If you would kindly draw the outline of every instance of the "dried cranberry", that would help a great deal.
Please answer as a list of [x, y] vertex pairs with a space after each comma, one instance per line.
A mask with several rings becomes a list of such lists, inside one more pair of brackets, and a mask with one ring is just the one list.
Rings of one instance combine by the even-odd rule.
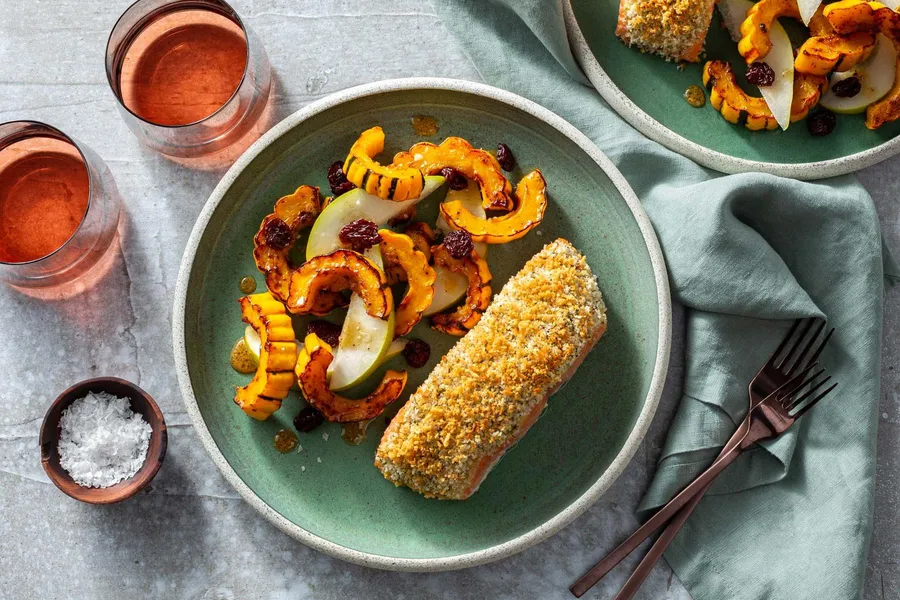
[[441, 171], [441, 175], [444, 176], [450, 189], [455, 190], [461, 190], [466, 188], [468, 183], [465, 175], [456, 169], [449, 167], [444, 167]]
[[293, 233], [290, 227], [282, 220], [277, 218], [269, 219], [263, 229], [266, 245], [275, 250], [281, 250], [290, 246], [293, 242]]
[[329, 166], [328, 173], [328, 178], [330, 189], [335, 196], [338, 196], [351, 190], [357, 187], [354, 184], [348, 181], [346, 175], [343, 170], [343, 163], [339, 161], [336, 161]]
[[516, 165], [516, 160], [510, 148], [505, 143], [499, 143], [497, 150], [497, 159], [502, 169], [506, 171], [512, 171]]
[[354, 251], [361, 252], [370, 248], [379, 243], [381, 239], [378, 233], [378, 226], [373, 222], [363, 219], [358, 219], [341, 227], [339, 234], [339, 238], [341, 242], [350, 246]]
[[775, 77], [775, 73], [771, 66], [764, 62], [754, 62], [747, 67], [746, 78], [749, 83], [761, 87], [770, 86], [774, 83]]
[[844, 98], [850, 98], [855, 96], [861, 92], [861, 83], [857, 76], [852, 76], [837, 82], [831, 86], [831, 90], [836, 96]]
[[423, 340], [415, 339], [411, 339], [406, 344], [402, 352], [403, 355], [409, 365], [414, 368], [419, 368], [424, 366], [429, 360], [431, 350], [429, 344]]
[[832, 132], [836, 125], [836, 117], [834, 113], [826, 109], [822, 109], [810, 115], [807, 121], [808, 129], [811, 135], [818, 137], [825, 136]]
[[314, 430], [324, 422], [324, 415], [312, 406], [308, 406], [300, 411], [293, 421], [295, 429], [301, 432], [308, 433]]
[[344, 181], [344, 182], [332, 188], [332, 192], [334, 195], [336, 197], [346, 193], [358, 187], [352, 183], [348, 181]]
[[331, 322], [323, 320], [315, 320], [307, 323], [306, 330], [306, 335], [315, 334], [322, 340], [334, 348], [339, 345], [339, 338], [341, 331], [341, 327]]
[[474, 244], [471, 235], [467, 232], [463, 230], [455, 230], [446, 234], [443, 241], [444, 246], [448, 252], [453, 258], [460, 259], [470, 256], [474, 248]]

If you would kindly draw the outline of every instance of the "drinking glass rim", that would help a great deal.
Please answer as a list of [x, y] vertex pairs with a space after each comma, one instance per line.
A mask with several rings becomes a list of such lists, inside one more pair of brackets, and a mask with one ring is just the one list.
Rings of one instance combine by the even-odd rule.
[[[38, 258], [27, 261], [15, 262], [0, 261], [0, 265], [16, 267], [33, 264], [46, 260], [60, 252], [71, 242], [81, 229], [92, 206], [94, 193], [94, 184], [88, 159], [78, 142], [58, 128], [50, 124], [34, 120], [16, 120], [0, 123], [0, 128], [12, 125], [20, 125], [24, 126], [35, 125], [46, 128], [61, 136], [62, 140], [71, 144], [78, 152], [86, 171], [88, 179], [88, 201], [80, 221], [68, 239], [52, 252]], [[37, 135], [20, 138], [23, 140], [43, 136]], [[13, 144], [21, 140], [14, 140]], [[1, 151], [8, 146], [3, 146]]]
[[[156, 123], [144, 118], [130, 109], [123, 101], [121, 93], [116, 92], [117, 87], [113, 82], [110, 60], [106, 60], [105, 70], [108, 83], [116, 98], [119, 105], [131, 115], [142, 122], [157, 127], [168, 129], [175, 129], [191, 127], [209, 120], [222, 112], [237, 95], [246, 80], [250, 63], [250, 39], [247, 28], [237, 11], [225, 0], [215, 0], [226, 7], [243, 33], [246, 43], [246, 51], [245, 64], [241, 79], [229, 98], [217, 109], [207, 116], [187, 124], [170, 125]], [[209, 10], [210, 6], [203, 2], [196, 2], [192, 0], [171, 0], [171, 4], [184, 3], [185, 7], [170, 11], [164, 10], [165, 6], [158, 7], [159, 16], [182, 10], [197, 9]], [[110, 31], [106, 46], [106, 53], [108, 58], [113, 35], [123, 18], [131, 9], [148, 0], [136, 0], [123, 11]], [[135, 40], [136, 36], [127, 41], [129, 47]], [[154, 10], [141, 17], [146, 18], [153, 15]], [[144, 22], [142, 29], [150, 24]]]

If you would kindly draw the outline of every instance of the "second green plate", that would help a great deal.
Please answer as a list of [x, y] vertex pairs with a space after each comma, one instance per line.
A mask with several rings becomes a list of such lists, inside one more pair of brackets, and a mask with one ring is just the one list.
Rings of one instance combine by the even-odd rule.
[[[839, 115], [836, 129], [828, 137], [812, 137], [805, 122], [794, 123], [788, 130], [754, 132], [727, 122], [708, 104], [700, 109], [689, 106], [682, 96], [687, 87], [693, 84], [701, 85], [701, 64], [691, 64], [681, 69], [675, 64], [626, 46], [614, 35], [620, 0], [565, 0], [566, 24], [576, 58], [595, 87], [618, 113], [646, 136], [710, 168], [727, 173], [758, 171], [801, 179], [817, 179], [853, 172], [881, 161], [900, 151], [900, 121], [887, 124], [876, 131], [865, 128], [864, 115]], [[740, 65], [743, 61], [727, 31], [721, 26], [717, 11], [707, 37], [706, 56]], [[781, 19], [793, 40], [799, 41], [804, 31], [801, 25]]]

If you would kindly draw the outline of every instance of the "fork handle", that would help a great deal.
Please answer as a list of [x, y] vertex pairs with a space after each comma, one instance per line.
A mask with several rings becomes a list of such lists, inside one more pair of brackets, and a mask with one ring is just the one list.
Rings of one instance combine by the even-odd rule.
[[706, 491], [707, 488], [718, 475], [739, 456], [742, 451], [743, 447], [740, 445], [721, 455], [719, 459], [685, 488], [649, 519], [630, 536], [570, 587], [570, 591], [579, 598], [651, 535], [691, 501], [694, 496]]
[[614, 600], [631, 600], [653, 569], [665, 551], [676, 536], [700, 501], [712, 485], [712, 482], [689, 500], [689, 501], [672, 519], [655, 542], [616, 596]]
[[[712, 486], [712, 482], [694, 496], [690, 500], [672, 519], [668, 524], [616, 596], [614, 600], [631, 600], [657, 563], [699, 503]], [[722, 450], [717, 460], [730, 452], [743, 441], [747, 426], [746, 421], [737, 431]]]

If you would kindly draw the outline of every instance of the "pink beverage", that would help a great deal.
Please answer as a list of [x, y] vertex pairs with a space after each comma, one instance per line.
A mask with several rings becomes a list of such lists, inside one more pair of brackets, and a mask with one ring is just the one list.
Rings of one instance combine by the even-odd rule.
[[190, 158], [202, 156], [228, 148], [252, 132], [268, 101], [271, 87], [271, 70], [262, 46], [242, 23], [231, 7], [221, 0], [139, 0], [124, 13], [112, 31], [107, 48], [107, 74], [126, 122], [139, 139], [151, 147], [170, 156]]
[[65, 284], [79, 278], [94, 267], [109, 248], [118, 226], [120, 201], [109, 171], [96, 155], [53, 127], [36, 122], [20, 121], [0, 125], [0, 278], [21, 288], [45, 288]]

